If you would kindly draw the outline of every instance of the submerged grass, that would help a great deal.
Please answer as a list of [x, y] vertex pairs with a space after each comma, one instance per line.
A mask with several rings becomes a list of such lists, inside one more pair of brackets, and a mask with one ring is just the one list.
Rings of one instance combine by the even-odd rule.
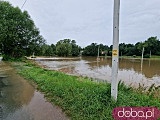
[[34, 65], [28, 62], [24, 64], [19, 64], [14, 67], [19, 68], [18, 70], [21, 75], [27, 79], [33, 81], [37, 84], [37, 88], [41, 91], [45, 93], [45, 95], [48, 99], [50, 101], [60, 106], [63, 110], [71, 119], [78, 120], [113, 120], [112, 116], [112, 112], [113, 108], [120, 106], [152, 106], [160, 108], [160, 98], [155, 96], [154, 95], [147, 92], [141, 92], [140, 90], [131, 88], [132, 87], [126, 87], [123, 83], [119, 82], [119, 89], [118, 98], [117, 102], [114, 102], [111, 98], [110, 93], [111, 85], [107, 83], [100, 83], [92, 82], [90, 79], [86, 78], [67, 75], [63, 73], [56, 71], [52, 71], [44, 69]]

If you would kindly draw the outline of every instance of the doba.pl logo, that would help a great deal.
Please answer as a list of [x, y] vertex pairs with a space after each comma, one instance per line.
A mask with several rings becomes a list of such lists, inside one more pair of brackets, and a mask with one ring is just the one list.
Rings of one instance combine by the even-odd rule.
[[117, 107], [116, 109], [115, 107], [112, 113], [114, 119], [117, 120], [158, 120], [159, 117], [160, 119], [160, 110], [159, 110], [155, 107]]

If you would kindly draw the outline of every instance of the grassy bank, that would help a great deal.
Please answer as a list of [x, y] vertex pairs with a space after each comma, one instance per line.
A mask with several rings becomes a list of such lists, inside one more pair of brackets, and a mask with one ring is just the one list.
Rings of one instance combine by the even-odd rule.
[[119, 90], [118, 99], [116, 103], [115, 102], [111, 100], [110, 91], [110, 84], [106, 83], [96, 83], [87, 78], [78, 77], [74, 76], [67, 75], [63, 73], [55, 71], [46, 70], [32, 64], [32, 63], [27, 62], [25, 63], [14, 63], [13, 65], [23, 77], [37, 84], [37, 89], [38, 89], [46, 94], [45, 95], [48, 99], [50, 101], [54, 103], [55, 104], [59, 105], [70, 118], [74, 120], [112, 120], [112, 109], [118, 106], [155, 106], [159, 108], [160, 108], [160, 105], [159, 90], [153, 91], [154, 87], [153, 87], [149, 90], [152, 92], [148, 92], [144, 93], [142, 89], [143, 88], [135, 89], [134, 89], [127, 87], [122, 83], [119, 84]]
[[[136, 57], [130, 56], [120, 56], [120, 58], [137, 58], [141, 59], [143, 57], [141, 56], [134, 56]], [[146, 59], [159, 59], [160, 61], [160, 56], [156, 55], [153, 55], [149, 58]], [[145, 59], [145, 54], [144, 57]]]

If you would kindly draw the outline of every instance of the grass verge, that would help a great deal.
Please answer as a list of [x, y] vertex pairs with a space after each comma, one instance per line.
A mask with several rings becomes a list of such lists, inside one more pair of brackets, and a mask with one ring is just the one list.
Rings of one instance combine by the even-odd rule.
[[134, 89], [130, 87], [126, 87], [123, 83], [119, 83], [119, 90], [117, 103], [112, 100], [111, 101], [110, 91], [111, 87], [110, 84], [106, 83], [96, 83], [87, 78], [78, 77], [74, 76], [67, 75], [63, 73], [56, 71], [52, 71], [44, 69], [41, 68], [32, 64], [33, 63], [25, 62], [27, 63], [19, 64], [14, 64], [14, 67], [18, 70], [20, 74], [28, 80], [29, 80], [37, 84], [37, 89], [38, 89], [43, 92], [50, 102], [56, 104], [62, 108], [63, 110], [71, 119], [76, 120], [113, 120], [112, 116], [112, 112], [113, 108], [120, 106], [152, 106], [160, 108], [160, 105], [159, 90], [151, 90], [151, 92], [143, 92], [142, 88], [140, 89]]

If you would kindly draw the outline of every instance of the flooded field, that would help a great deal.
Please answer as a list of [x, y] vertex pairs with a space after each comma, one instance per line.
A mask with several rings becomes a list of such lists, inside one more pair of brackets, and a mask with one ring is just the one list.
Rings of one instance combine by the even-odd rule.
[[[58, 70], [69, 74], [76, 75], [85, 76], [96, 79], [96, 80], [101, 81], [106, 81], [110, 82], [111, 80], [111, 62], [112, 62], [111, 58], [101, 58], [98, 62], [95, 57], [81, 57], [83, 58], [72, 60], [74, 59], [68, 60], [54, 60], [50, 61], [44, 60], [37, 60], [36, 62], [41, 65], [42, 65], [47, 68], [53, 70]], [[156, 60], [144, 59], [142, 63], [141, 59], [119, 59], [119, 74], [118, 79], [121, 80], [125, 82], [125, 84], [135, 86], [133, 87], [138, 87], [140, 83], [143, 86], [149, 86], [153, 84], [154, 84], [159, 87], [160, 83], [160, 60]]]
[[14, 72], [16, 71], [8, 65], [9, 64], [1, 61], [0, 62], [0, 120], [67, 120], [66, 116], [62, 112], [60, 108], [51, 104], [45, 100], [44, 95], [34, 89], [34, 87], [32, 86], [25, 80]]

